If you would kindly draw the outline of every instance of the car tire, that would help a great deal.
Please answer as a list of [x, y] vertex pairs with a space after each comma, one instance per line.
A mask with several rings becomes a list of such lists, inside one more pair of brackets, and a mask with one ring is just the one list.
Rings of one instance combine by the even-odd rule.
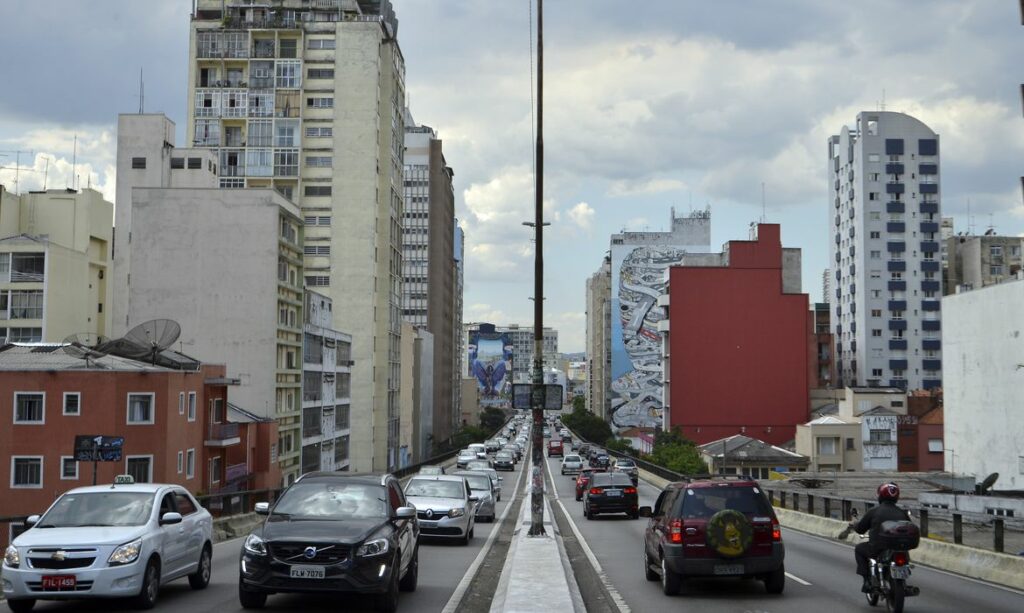
[[35, 599], [14, 599], [12, 600], [7, 600], [7, 605], [12, 612], [17, 613], [29, 613], [34, 608], [36, 601]]
[[394, 569], [386, 591], [378, 597], [377, 608], [384, 613], [394, 613], [398, 610], [399, 588], [399, 583], [398, 578], [400, 571], [400, 560], [396, 560]]
[[133, 600], [134, 607], [138, 609], [149, 610], [155, 606], [159, 594], [160, 584], [160, 563], [155, 559], [151, 559], [148, 563], [143, 573], [142, 585], [139, 593]]
[[265, 606], [267, 598], [267, 593], [256, 591], [246, 589], [241, 578], [239, 580], [239, 588], [238, 592], [240, 605], [244, 609], [252, 610], [253, 609], [261, 609]]
[[669, 596], [673, 596], [678, 594], [682, 586], [682, 577], [677, 573], [667, 567], [664, 558], [662, 558], [661, 565], [661, 573], [660, 575], [663, 593]]
[[193, 590], [201, 590], [206, 588], [209, 584], [212, 573], [212, 547], [208, 544], [203, 547], [201, 552], [199, 562], [195, 573], [188, 575], [188, 579], [190, 586]]
[[636, 511], [629, 512], [628, 515], [631, 520], [635, 520], [639, 519], [639, 512], [638, 510]]
[[418, 582], [418, 544], [412, 558], [406, 571], [406, 574], [400, 579], [399, 586], [399, 590], [405, 592], [413, 592], [416, 590]]
[[764, 580], [766, 589], [769, 594], [779, 594], [783, 593], [785, 585], [785, 574], [784, 567], [780, 567], [780, 568], [767, 575]]
[[501, 500], [501, 496], [499, 493], [496, 497], [496, 502], [500, 502]]
[[660, 578], [657, 572], [651, 569], [650, 561], [645, 545], [643, 555], [643, 560], [645, 573], [645, 577], [647, 581], [656, 581]]
[[576, 495], [575, 499], [576, 501], [580, 501], [582, 500], [582, 496], [578, 495]]

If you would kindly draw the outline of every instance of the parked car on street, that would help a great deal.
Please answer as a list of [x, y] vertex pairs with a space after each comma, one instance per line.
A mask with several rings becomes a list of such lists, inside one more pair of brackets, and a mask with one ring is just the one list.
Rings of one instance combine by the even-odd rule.
[[513, 471], [515, 467], [515, 460], [511, 451], [503, 450], [497, 453], [493, 462], [493, 466], [496, 470]]
[[629, 475], [634, 485], [638, 485], [639, 475], [638, 466], [631, 458], [614, 458], [611, 462], [611, 466], [610, 470], [623, 473]]
[[595, 474], [591, 479], [587, 489], [584, 493], [583, 506], [583, 514], [588, 520], [593, 519], [599, 514], [606, 513], [625, 513], [632, 519], [638, 519], [638, 493], [637, 489], [627, 475], [620, 473], [607, 472]]
[[754, 578], [764, 581], [768, 593], [782, 593], [785, 585], [784, 546], [779, 522], [767, 497], [755, 481], [746, 478], [734, 479], [711, 478], [669, 484], [658, 497], [654, 507], [641, 507], [640, 515], [651, 518], [645, 531], [644, 568], [646, 578], [652, 582], [660, 579], [664, 594], [677, 594], [686, 579], [699, 577], [721, 577]]
[[38, 600], [62, 600], [130, 597], [138, 608], [153, 608], [162, 584], [187, 576], [192, 589], [205, 589], [210, 581], [212, 565], [212, 517], [183, 487], [169, 484], [134, 483], [130, 478], [119, 478], [115, 484], [71, 489], [56, 499], [42, 516], [32, 515], [26, 520], [27, 530], [14, 539], [5, 552], [2, 571], [3, 592], [9, 608], [16, 613], [28, 613]]
[[564, 455], [562, 443], [561, 439], [553, 439], [548, 441], [548, 457], [558, 456], [562, 456]]
[[489, 476], [486, 473], [478, 471], [457, 471], [452, 475], [464, 477], [469, 484], [472, 494], [477, 496], [478, 500], [475, 509], [476, 520], [489, 523], [494, 521], [496, 513], [496, 498], [494, 488]]
[[461, 545], [467, 545], [474, 535], [475, 517], [475, 506], [479, 498], [471, 492], [471, 487], [465, 477], [452, 475], [443, 476], [423, 477], [415, 476], [406, 484], [405, 493], [408, 500], [416, 509], [416, 513], [421, 533], [425, 536], [434, 536], [459, 539]]
[[[311, 472], [303, 475], [282, 493], [274, 504], [256, 503], [256, 512], [267, 518], [244, 539], [240, 558], [239, 599], [244, 609], [261, 609], [271, 593], [319, 593], [355, 592], [376, 595], [380, 610], [396, 611], [399, 591], [415, 591], [418, 580], [418, 548], [420, 531], [415, 509], [408, 502], [397, 479], [391, 475], [349, 474], [338, 472]], [[416, 476], [413, 480], [453, 479], [445, 476]]]
[[564, 456], [561, 464], [560, 471], [562, 475], [577, 475], [583, 467], [582, 458], [576, 454], [569, 454]]
[[604, 469], [583, 468], [577, 476], [575, 486], [575, 497], [576, 501], [581, 501], [584, 493], [588, 486], [591, 478], [595, 473], [605, 472]]

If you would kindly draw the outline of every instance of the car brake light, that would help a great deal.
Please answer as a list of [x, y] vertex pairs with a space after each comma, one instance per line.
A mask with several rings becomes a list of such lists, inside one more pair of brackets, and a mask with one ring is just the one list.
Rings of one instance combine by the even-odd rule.
[[781, 533], [781, 528], [779, 524], [772, 524], [772, 540], [775, 542], [779, 542], [782, 540]]
[[633, 487], [628, 487], [624, 488], [624, 493], [627, 494], [635, 494], [637, 493], [637, 489]]
[[675, 519], [670, 522], [669, 537], [670, 542], [674, 544], [681, 544], [682, 540], [684, 523], [681, 519]]
[[896, 566], [906, 566], [909, 562], [909, 556], [907, 552], [895, 552], [893, 555], [893, 561]]
[[589, 493], [593, 495], [599, 495], [604, 493], [604, 492], [603, 488], [596, 487], [591, 489], [590, 488]]

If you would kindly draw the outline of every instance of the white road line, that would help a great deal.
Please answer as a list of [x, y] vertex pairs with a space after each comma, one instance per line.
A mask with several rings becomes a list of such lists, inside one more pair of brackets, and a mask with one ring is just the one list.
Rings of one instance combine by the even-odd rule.
[[[514, 497], [508, 503], [497, 521], [492, 524], [493, 528], [487, 540], [474, 560], [443, 609], [441, 613], [453, 613], [457, 609], [477, 572], [491, 548], [513, 505]], [[519, 472], [515, 484], [511, 490], [515, 494], [519, 489], [519, 485], [526, 470], [524, 465]], [[524, 461], [526, 456], [524, 453]]]
[[576, 538], [587, 557], [620, 613], [630, 613], [631, 609], [608, 578], [600, 563], [584, 538], [569, 512], [559, 497], [549, 462], [545, 459], [545, 463], [552, 487], [551, 498], [558, 504], [565, 516]]
[[813, 585], [811, 583], [796, 576], [788, 572], [785, 572], [786, 577], [791, 579], [802, 585], [807, 586]]

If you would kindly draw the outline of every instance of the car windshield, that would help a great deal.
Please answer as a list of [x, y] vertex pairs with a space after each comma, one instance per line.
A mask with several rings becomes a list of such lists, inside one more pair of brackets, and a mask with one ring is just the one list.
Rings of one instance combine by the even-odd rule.
[[634, 463], [630, 460], [626, 460], [620, 459], [621, 460], [617, 460], [616, 465], [619, 467], [631, 468], [634, 467]]
[[481, 460], [479, 461], [472, 461], [468, 463], [468, 468], [472, 469], [481, 468], [490, 468], [489, 462]]
[[419, 474], [430, 475], [436, 475], [443, 474], [443, 471], [440, 466], [424, 466], [419, 470]]
[[414, 479], [409, 482], [405, 492], [407, 496], [463, 499], [465, 496], [465, 487], [460, 481]]
[[591, 485], [596, 487], [619, 486], [632, 486], [632, 481], [625, 475], [613, 473], [595, 473], [591, 480]]
[[271, 516], [280, 515], [295, 519], [366, 519], [387, 517], [388, 511], [383, 488], [379, 486], [359, 483], [331, 482], [298, 482], [287, 489], [274, 507]]
[[464, 476], [469, 483], [471, 490], [478, 491], [490, 491], [490, 478], [486, 475], [459, 475]]
[[720, 511], [727, 509], [735, 510], [750, 516], [757, 515], [771, 516], [771, 508], [765, 496], [755, 487], [699, 487], [686, 489], [682, 504], [682, 516], [688, 518], [706, 518]]
[[511, 453], [507, 451], [501, 451], [496, 454], [496, 457], [499, 458], [507, 459], [512, 457]]
[[570, 462], [574, 463], [582, 461], [578, 455], [569, 455], [564, 458], [564, 462], [566, 463], [570, 463]]
[[104, 492], [74, 493], [64, 494], [37, 523], [36, 528], [49, 528], [117, 526], [138, 526], [146, 524], [150, 518], [154, 502], [154, 492], [132, 492], [106, 491]]
[[460, 458], [476, 458], [476, 456], [475, 452], [467, 451], [462, 451], [459, 455]]

